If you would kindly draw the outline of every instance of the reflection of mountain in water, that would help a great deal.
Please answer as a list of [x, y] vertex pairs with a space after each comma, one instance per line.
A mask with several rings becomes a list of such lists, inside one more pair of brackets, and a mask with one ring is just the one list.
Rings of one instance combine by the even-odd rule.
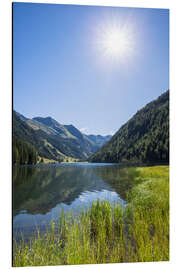
[[129, 167], [124, 168], [120, 166], [105, 166], [103, 167], [97, 167], [94, 172], [97, 175], [106, 183], [111, 186], [111, 188], [115, 190], [120, 196], [123, 200], [124, 200], [128, 199], [126, 197], [127, 193], [133, 186], [135, 182], [135, 178], [138, 177], [139, 173], [136, 169], [135, 167], [127, 168]]
[[87, 191], [96, 191], [105, 189], [112, 190], [108, 183], [106, 183], [101, 179], [101, 175], [95, 173], [96, 170], [93, 168], [78, 166], [73, 167], [65, 166], [51, 166], [42, 166], [40, 167], [15, 167], [13, 175], [14, 175], [13, 188], [13, 205], [14, 215], [17, 215], [21, 211], [25, 210], [31, 214], [39, 214], [37, 213], [45, 214], [58, 204], [61, 203], [70, 204], [84, 192]]

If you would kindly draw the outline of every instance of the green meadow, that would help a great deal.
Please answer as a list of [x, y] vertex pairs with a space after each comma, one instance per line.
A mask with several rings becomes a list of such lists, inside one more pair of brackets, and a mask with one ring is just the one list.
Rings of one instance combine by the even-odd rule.
[[[58, 229], [52, 219], [51, 224], [51, 228], [42, 234], [38, 230], [27, 243], [23, 240], [13, 243], [13, 266], [32, 266], [55, 265], [87, 264], [108, 263], [135, 262], [162, 261], [169, 261], [169, 166], [154, 166], [152, 167], [141, 167], [133, 168], [135, 177], [134, 178], [135, 183], [127, 195], [127, 204], [124, 208], [119, 204], [112, 205], [107, 201], [95, 201], [88, 210], [82, 211], [77, 217], [71, 212], [65, 214], [62, 210], [59, 215]], [[132, 167], [126, 170], [132, 170]]]

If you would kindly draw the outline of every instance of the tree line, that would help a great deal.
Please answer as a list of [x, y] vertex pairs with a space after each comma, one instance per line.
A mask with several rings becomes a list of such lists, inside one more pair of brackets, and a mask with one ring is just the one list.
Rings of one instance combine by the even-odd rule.
[[169, 91], [167, 91], [157, 99], [148, 104], [142, 109], [137, 112], [127, 123], [122, 126], [119, 130], [101, 149], [91, 156], [89, 160], [92, 162], [124, 162], [128, 161], [135, 162], [169, 162]]
[[23, 165], [24, 164], [36, 164], [38, 159], [38, 156], [36, 151], [33, 146], [16, 138], [17, 137], [13, 137], [13, 164], [19, 164]]

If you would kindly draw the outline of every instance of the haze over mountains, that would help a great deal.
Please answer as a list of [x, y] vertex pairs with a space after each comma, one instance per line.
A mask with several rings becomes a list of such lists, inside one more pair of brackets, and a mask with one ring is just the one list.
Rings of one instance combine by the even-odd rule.
[[85, 160], [92, 154], [100, 148], [107, 140], [111, 138], [111, 135], [106, 136], [94, 135], [86, 135], [81, 133], [77, 128], [72, 125], [63, 125], [59, 123], [51, 117], [36, 117], [32, 119], [29, 119], [19, 113], [13, 111], [13, 134], [16, 139], [31, 145], [37, 152], [39, 157], [57, 161], [61, 162], [62, 161]]

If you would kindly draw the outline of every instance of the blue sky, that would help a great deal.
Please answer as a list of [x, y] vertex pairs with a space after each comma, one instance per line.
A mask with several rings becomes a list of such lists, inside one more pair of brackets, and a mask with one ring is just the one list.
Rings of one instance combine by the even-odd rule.
[[[13, 69], [14, 109], [29, 118], [37, 116], [51, 116], [62, 124], [72, 124], [87, 134], [98, 134], [107, 135], [115, 132], [134, 114], [146, 104], [159, 96], [169, 88], [169, 11], [164, 9], [121, 8], [63, 5], [14, 3], [13, 8], [14, 13], [13, 30], [14, 35], [13, 46]], [[114, 28], [124, 31], [126, 36], [125, 49], [118, 54], [107, 54], [107, 34]]]

